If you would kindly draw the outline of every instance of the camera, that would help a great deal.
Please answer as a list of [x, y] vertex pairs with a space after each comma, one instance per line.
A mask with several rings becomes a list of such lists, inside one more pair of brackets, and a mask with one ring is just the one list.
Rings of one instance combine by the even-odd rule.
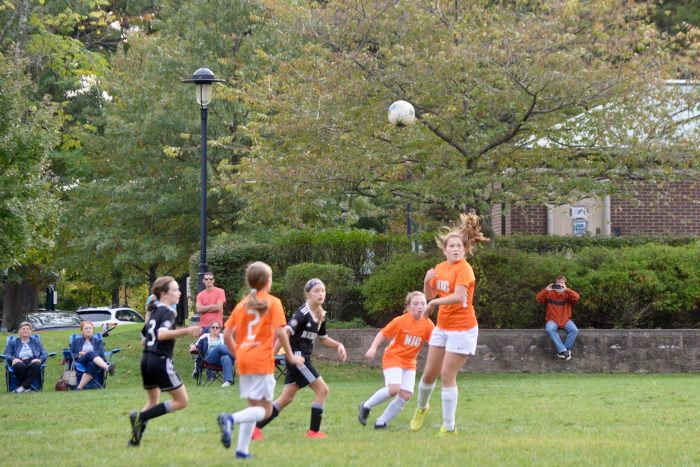
[[560, 284], [556, 283], [553, 283], [551, 286], [552, 289], [555, 290], [559, 291], [564, 289], [564, 286]]

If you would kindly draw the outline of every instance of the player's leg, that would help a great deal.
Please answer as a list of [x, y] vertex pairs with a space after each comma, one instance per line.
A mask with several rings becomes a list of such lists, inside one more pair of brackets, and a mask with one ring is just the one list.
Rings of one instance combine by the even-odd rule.
[[307, 437], [318, 438], [325, 438], [326, 436], [320, 429], [324, 408], [324, 404], [329, 394], [329, 388], [321, 376], [319, 376], [308, 386], [314, 391], [315, 395], [311, 407], [311, 412], [309, 429], [307, 432]]
[[379, 429], [386, 428], [389, 422], [395, 418], [403, 409], [412, 396], [415, 385], [415, 381], [416, 371], [412, 369], [401, 369], [401, 385], [392, 385], [396, 395], [388, 405], [385, 410], [375, 423], [375, 429]]

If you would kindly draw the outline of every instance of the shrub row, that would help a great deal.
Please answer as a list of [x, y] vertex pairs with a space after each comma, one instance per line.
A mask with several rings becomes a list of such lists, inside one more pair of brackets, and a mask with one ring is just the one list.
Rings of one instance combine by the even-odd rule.
[[[700, 327], [700, 242], [687, 239], [669, 238], [660, 243], [652, 243], [648, 237], [631, 237], [595, 240], [552, 237], [509, 237], [498, 239], [494, 245], [481, 247], [470, 261], [477, 275], [477, 289], [474, 301], [481, 326], [485, 328], [533, 328], [543, 326], [544, 307], [535, 302], [534, 295], [558, 274], [566, 275], [572, 288], [582, 293], [581, 303], [574, 308], [574, 319], [580, 327], [611, 328], [657, 328]], [[310, 277], [321, 277], [328, 288], [327, 308], [332, 320], [363, 322], [379, 327], [403, 310], [404, 296], [411, 290], [421, 289], [425, 271], [443, 259], [430, 234], [421, 236], [419, 243], [426, 251], [411, 253], [411, 243], [404, 235], [380, 235], [365, 231], [333, 230], [313, 233], [295, 232], [266, 243], [232, 242], [212, 247], [208, 260], [210, 268], [217, 276], [217, 282], [228, 292], [229, 308], [238, 299], [243, 288], [243, 272], [246, 265], [255, 260], [267, 261], [275, 273], [273, 292], [281, 297], [288, 311], [295, 309], [303, 302], [303, 285]], [[190, 262], [196, 278], [197, 255]]]

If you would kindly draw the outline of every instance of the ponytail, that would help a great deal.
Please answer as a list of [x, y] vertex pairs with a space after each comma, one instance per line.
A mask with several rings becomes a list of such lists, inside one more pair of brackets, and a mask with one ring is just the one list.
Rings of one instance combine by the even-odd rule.
[[253, 288], [249, 292], [248, 299], [247, 308], [252, 309], [258, 311], [261, 315], [265, 313], [268, 309], [269, 305], [266, 300], [260, 301], [257, 297], [257, 289]]

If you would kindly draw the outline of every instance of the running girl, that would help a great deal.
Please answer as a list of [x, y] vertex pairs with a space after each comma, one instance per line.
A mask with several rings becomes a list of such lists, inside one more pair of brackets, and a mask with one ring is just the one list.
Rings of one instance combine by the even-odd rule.
[[476, 243], [489, 241], [481, 232], [480, 218], [474, 214], [461, 214], [460, 219], [460, 226], [435, 239], [447, 259], [427, 272], [424, 279], [424, 292], [429, 301], [427, 307], [428, 316], [434, 308], [439, 307], [438, 321], [430, 340], [425, 370], [420, 381], [417, 402], [418, 406], [410, 423], [410, 428], [415, 431], [421, 428], [429, 408], [429, 400], [435, 386], [436, 379], [440, 374], [442, 386], [443, 423], [439, 433], [448, 434], [455, 432], [455, 417], [458, 399], [457, 374], [471, 355], [475, 355], [478, 333], [478, 325], [473, 304], [475, 277], [472, 268], [465, 259], [465, 253], [472, 254]]
[[[133, 411], [129, 414], [132, 431], [132, 436], [128, 445], [138, 446], [149, 420], [184, 408], [188, 405], [188, 394], [182, 381], [176, 372], [172, 361], [175, 337], [188, 335], [196, 337], [202, 333], [199, 326], [176, 329], [176, 320], [177, 316], [175, 307], [179, 300], [181, 294], [178, 283], [170, 275], [157, 278], [153, 285], [152, 292], [158, 301], [153, 301], [149, 306], [149, 318], [142, 331], [144, 338], [144, 350], [141, 363], [143, 386], [147, 393], [147, 402], [141, 412]], [[161, 390], [169, 392], [173, 400], [160, 403]]]
[[325, 401], [329, 393], [329, 387], [311, 363], [314, 342], [317, 336], [323, 346], [336, 349], [341, 361], [345, 361], [347, 357], [343, 344], [329, 337], [326, 332], [325, 311], [322, 306], [325, 301], [326, 291], [324, 283], [318, 277], [308, 281], [304, 288], [306, 302], [292, 317], [285, 329], [290, 336], [290, 343], [294, 354], [304, 356], [305, 363], [298, 366], [288, 366], [284, 389], [279, 398], [273, 403], [271, 416], [258, 423], [252, 439], [262, 440], [263, 436], [261, 429], [271, 422], [288, 405], [293, 401], [297, 392], [308, 385], [315, 393], [311, 408], [310, 426], [306, 436], [310, 438], [324, 438], [328, 436], [320, 430]]
[[358, 411], [358, 420], [362, 425], [366, 425], [370, 410], [394, 396], [394, 398], [374, 424], [375, 429], [385, 429], [389, 422], [399, 414], [412, 395], [415, 387], [416, 365], [417, 356], [425, 343], [429, 340], [435, 326], [432, 321], [425, 316], [427, 301], [423, 292], [415, 291], [408, 294], [405, 301], [406, 307], [403, 315], [395, 318], [378, 333], [365, 355], [370, 362], [374, 359], [378, 346], [385, 340], [390, 339], [391, 341], [384, 353], [382, 361], [386, 387], [380, 389], [366, 401], [360, 404]]
[[269, 417], [272, 412], [272, 401], [276, 382], [274, 376], [275, 366], [273, 350], [275, 337], [285, 350], [290, 366], [303, 365], [304, 357], [293, 355], [287, 334], [284, 330], [285, 322], [284, 312], [280, 300], [269, 293], [272, 285], [272, 269], [264, 262], [254, 262], [247, 267], [245, 275], [246, 282], [251, 289], [247, 297], [237, 304], [230, 317], [225, 324], [224, 341], [236, 359], [237, 370], [240, 375], [240, 398], [247, 398], [249, 407], [234, 413], [221, 413], [217, 418], [221, 433], [221, 443], [228, 449], [231, 445], [231, 435], [234, 424], [239, 424], [238, 444], [235, 456], [243, 459], [252, 457], [248, 450], [255, 423]]

